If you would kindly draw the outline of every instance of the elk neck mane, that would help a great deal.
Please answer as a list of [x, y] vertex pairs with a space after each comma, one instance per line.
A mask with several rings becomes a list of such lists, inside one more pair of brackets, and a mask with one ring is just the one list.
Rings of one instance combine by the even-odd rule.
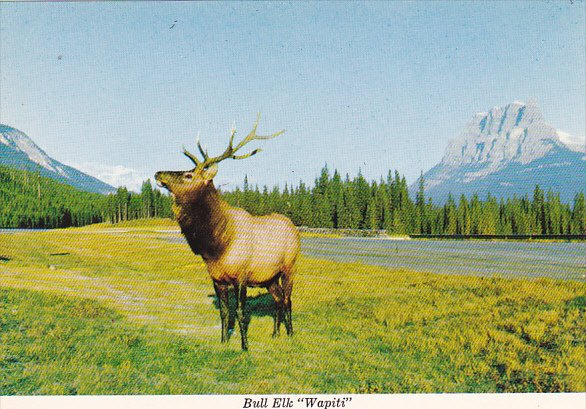
[[204, 260], [213, 259], [219, 257], [228, 245], [229, 241], [230, 218], [227, 211], [231, 206], [221, 198], [219, 193], [213, 185], [213, 183], [210, 183], [200, 194], [195, 200], [178, 201], [176, 197], [174, 208], [178, 222], [181, 228], [183, 234], [194, 253], [201, 255]]

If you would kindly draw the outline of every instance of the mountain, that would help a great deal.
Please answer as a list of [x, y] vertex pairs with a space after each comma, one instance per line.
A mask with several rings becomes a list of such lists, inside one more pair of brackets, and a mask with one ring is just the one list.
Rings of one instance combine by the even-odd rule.
[[42, 150], [24, 133], [12, 127], [0, 124], [0, 164], [19, 169], [38, 172], [42, 175], [85, 191], [99, 193], [107, 193], [114, 192], [115, 188], [95, 178], [69, 166], [63, 164], [51, 158]]
[[[450, 192], [456, 201], [463, 194], [469, 197], [476, 192], [482, 200], [490, 192], [493, 196], [504, 197], [521, 196], [527, 194], [531, 197], [536, 184], [546, 191], [550, 189], [559, 193], [562, 200], [566, 202], [572, 202], [576, 193], [586, 190], [586, 151], [585, 142], [577, 143], [566, 133], [559, 131], [548, 125], [536, 104], [516, 101], [504, 107], [496, 107], [487, 112], [476, 114], [458, 137], [450, 142], [440, 163], [424, 174], [426, 197], [432, 197], [435, 202], [445, 202]], [[417, 191], [417, 182], [410, 188], [413, 192]]]

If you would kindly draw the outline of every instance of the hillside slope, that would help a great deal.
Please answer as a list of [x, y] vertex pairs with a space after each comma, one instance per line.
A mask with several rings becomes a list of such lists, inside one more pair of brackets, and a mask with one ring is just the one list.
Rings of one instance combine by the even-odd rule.
[[0, 228], [48, 228], [78, 226], [102, 221], [103, 204], [107, 198], [99, 194], [81, 191], [70, 186], [45, 177], [38, 173], [6, 167], [0, 165]]
[[93, 177], [53, 159], [50, 157], [41, 149], [24, 133], [16, 129], [9, 126], [0, 124], [0, 165], [3, 165], [19, 169], [38, 172], [42, 175], [85, 191], [97, 193], [110, 193], [115, 191], [115, 188]]

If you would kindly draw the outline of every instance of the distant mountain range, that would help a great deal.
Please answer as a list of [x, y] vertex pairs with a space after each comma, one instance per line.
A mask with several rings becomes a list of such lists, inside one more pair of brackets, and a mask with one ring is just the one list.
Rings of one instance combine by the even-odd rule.
[[[586, 141], [576, 142], [566, 134], [548, 125], [536, 104], [516, 101], [504, 107], [496, 107], [487, 112], [476, 114], [458, 137], [450, 142], [440, 163], [424, 174], [426, 197], [432, 197], [435, 203], [444, 203], [450, 194], [456, 200], [463, 194], [470, 198], [476, 192], [482, 200], [489, 192], [496, 197], [521, 196], [527, 194], [531, 197], [536, 184], [546, 191], [550, 189], [559, 193], [563, 202], [571, 202], [577, 192], [586, 191]], [[114, 192], [115, 188], [85, 173], [52, 159], [43, 151], [24, 133], [12, 127], [0, 124], [0, 164], [31, 171], [37, 171], [43, 175], [85, 191], [101, 193]], [[418, 190], [415, 182], [410, 188], [412, 195]]]
[[[578, 144], [566, 134], [548, 125], [536, 104], [516, 101], [504, 107], [495, 107], [488, 112], [476, 113], [460, 135], [449, 143], [441, 162], [424, 174], [426, 197], [432, 197], [435, 202], [444, 203], [450, 193], [456, 201], [463, 194], [470, 198], [476, 192], [482, 200], [489, 192], [495, 197], [504, 197], [521, 196], [527, 194], [531, 197], [536, 184], [546, 191], [550, 189], [559, 193], [564, 203], [573, 201], [575, 194], [586, 189], [586, 140]], [[410, 187], [413, 193], [417, 191], [417, 182]]]
[[115, 188], [99, 180], [76, 169], [61, 163], [51, 158], [41, 149], [24, 133], [12, 127], [0, 124], [0, 165], [5, 165], [11, 167], [31, 171], [37, 171], [42, 175], [85, 191], [104, 194], [114, 192]]

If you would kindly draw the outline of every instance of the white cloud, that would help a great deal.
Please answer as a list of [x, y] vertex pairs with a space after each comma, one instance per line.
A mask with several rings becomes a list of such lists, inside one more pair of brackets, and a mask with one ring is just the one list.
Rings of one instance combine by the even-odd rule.
[[124, 186], [130, 190], [136, 192], [140, 192], [142, 183], [150, 177], [141, 173], [136, 170], [120, 165], [111, 166], [90, 162], [85, 162], [83, 163], [78, 163], [70, 164], [70, 166], [97, 178], [115, 187]]

